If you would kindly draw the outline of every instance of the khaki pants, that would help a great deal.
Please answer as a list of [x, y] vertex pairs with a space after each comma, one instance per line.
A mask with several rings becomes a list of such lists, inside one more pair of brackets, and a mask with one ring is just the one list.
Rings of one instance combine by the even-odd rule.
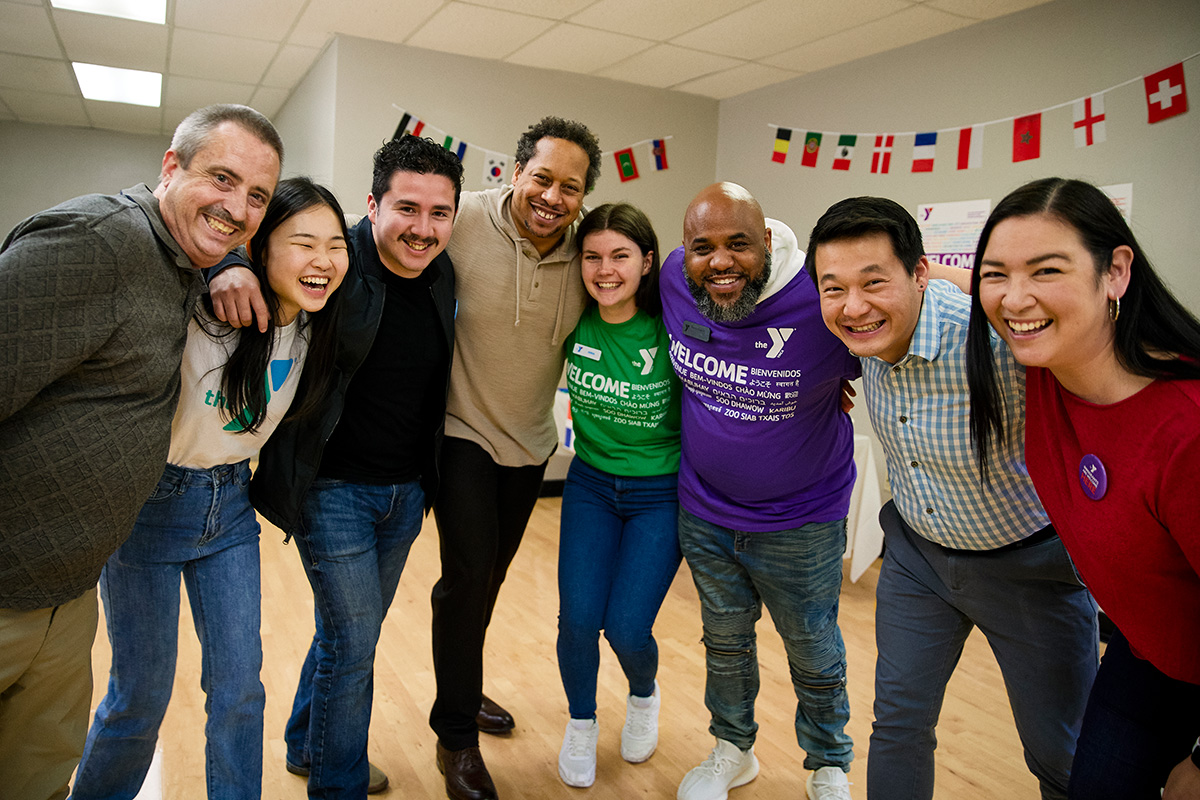
[[69, 780], [81, 756], [87, 731], [92, 689], [91, 652], [98, 621], [97, 593], [95, 587], [82, 596], [57, 607], [27, 611], [0, 608], [0, 800], [54, 800], [67, 797]]

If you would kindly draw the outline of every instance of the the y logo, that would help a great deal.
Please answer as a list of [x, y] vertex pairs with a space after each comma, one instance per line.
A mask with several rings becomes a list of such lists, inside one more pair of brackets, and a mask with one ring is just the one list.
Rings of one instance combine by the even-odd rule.
[[652, 371], [658, 347], [657, 346], [647, 349], [640, 349], [639, 351], [643, 359], [641, 375], [648, 375]]
[[771, 346], [765, 357], [769, 358], [778, 358], [781, 354], [786, 343], [795, 329], [793, 328], [773, 328], [769, 327], [767, 329], [772, 341]]

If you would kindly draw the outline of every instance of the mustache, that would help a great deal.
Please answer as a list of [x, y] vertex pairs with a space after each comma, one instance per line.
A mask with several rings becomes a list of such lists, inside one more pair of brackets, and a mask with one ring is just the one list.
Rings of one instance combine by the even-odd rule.
[[399, 237], [400, 241], [411, 244], [425, 245], [430, 247], [434, 246], [438, 243], [438, 239], [435, 237], [430, 237], [424, 238], [418, 237], [403, 236]]
[[234, 219], [220, 204], [213, 204], [200, 209], [202, 213], [216, 218], [228, 225], [244, 232], [245, 228], [243, 223]]

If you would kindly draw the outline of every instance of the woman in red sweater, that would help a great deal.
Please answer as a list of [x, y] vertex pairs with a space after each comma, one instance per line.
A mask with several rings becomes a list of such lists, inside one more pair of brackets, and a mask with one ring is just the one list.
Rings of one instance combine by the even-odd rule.
[[1118, 629], [1109, 643], [1085, 713], [1069, 786], [1071, 798], [1157, 798], [1165, 783], [1164, 800], [1200, 797], [1200, 752], [1193, 752], [1200, 728], [1200, 491], [1200, 322], [1176, 300], [1155, 273], [1118, 210], [1098, 188], [1079, 181], [1051, 178], [1028, 183], [1003, 199], [989, 217], [980, 238], [972, 284], [973, 303], [969, 341], [973, 433], [983, 465], [994, 437], [1003, 435], [1003, 410], [993, 373], [986, 326], [991, 323], [1027, 368], [1026, 458], [1037, 492], [1084, 580]]

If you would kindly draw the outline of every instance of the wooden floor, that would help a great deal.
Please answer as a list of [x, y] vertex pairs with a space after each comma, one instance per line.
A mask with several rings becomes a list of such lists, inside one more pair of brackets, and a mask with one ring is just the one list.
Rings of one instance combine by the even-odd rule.
[[[510, 737], [482, 737], [483, 753], [502, 799], [587, 798], [594, 800], [672, 798], [684, 773], [704, 759], [713, 745], [703, 700], [704, 662], [698, 601], [685, 564], [674, 582], [657, 622], [662, 700], [659, 751], [645, 764], [631, 765], [619, 758], [619, 741], [627, 689], [615, 657], [604, 646], [599, 681], [599, 762], [596, 784], [588, 790], [567, 788], [557, 776], [556, 759], [568, 713], [555, 657], [557, 600], [555, 563], [560, 500], [541, 499], [501, 595], [490, 631], [486, 654], [486, 691], [512, 711], [519, 725]], [[426, 722], [435, 687], [431, 666], [429, 591], [439, 572], [436, 531], [430, 518], [414, 546], [391, 612], [385, 622], [377, 657], [370, 756], [392, 779], [387, 797], [417, 800], [446, 797], [434, 761], [435, 738]], [[1038, 798], [1037, 785], [1025, 767], [999, 672], [982, 636], [974, 633], [950, 686], [939, 726], [936, 797], [945, 800]], [[293, 546], [283, 546], [280, 532], [263, 523], [263, 681], [267, 692], [263, 781], [263, 798], [304, 798], [306, 782], [285, 772], [282, 734], [302, 659], [313, 632], [311, 593]], [[766, 616], [758, 628], [762, 686], [757, 706], [760, 729], [756, 749], [763, 769], [755, 781], [731, 793], [733, 800], [803, 798], [805, 774], [792, 726], [795, 704], [781, 642]], [[204, 798], [204, 698], [199, 686], [199, 649], [185, 608], [174, 696], [162, 732], [164, 798]], [[844, 583], [840, 619], [848, 653], [851, 719], [848, 731], [857, 745], [850, 790], [855, 800], [866, 798], [865, 771], [873, 694], [874, 643], [873, 624], [876, 565], [856, 584]], [[103, 696], [110, 654], [102, 621], [94, 652], [95, 704]]]

